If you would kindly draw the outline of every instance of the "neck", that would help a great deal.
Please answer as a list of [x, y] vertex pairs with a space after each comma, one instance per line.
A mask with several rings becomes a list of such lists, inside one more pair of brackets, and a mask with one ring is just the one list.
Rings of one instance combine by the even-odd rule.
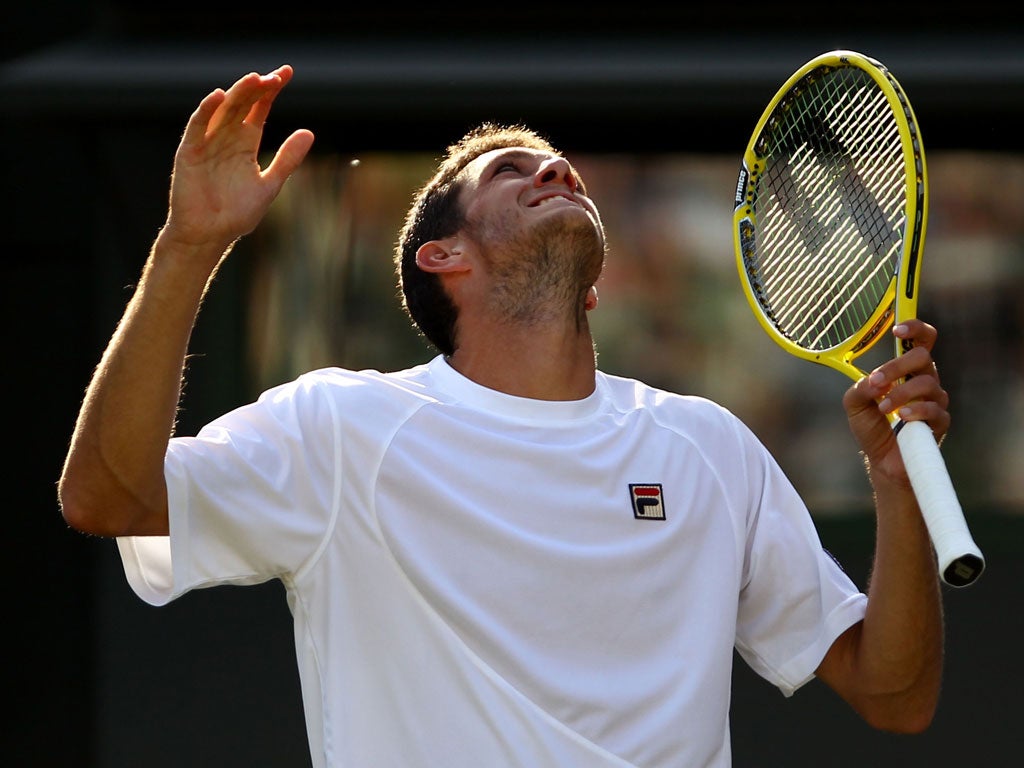
[[585, 322], [582, 328], [571, 332], [549, 329], [472, 326], [475, 330], [464, 338], [460, 335], [460, 345], [447, 361], [461, 374], [483, 386], [515, 396], [554, 401], [583, 399], [594, 392], [596, 363], [592, 338]]

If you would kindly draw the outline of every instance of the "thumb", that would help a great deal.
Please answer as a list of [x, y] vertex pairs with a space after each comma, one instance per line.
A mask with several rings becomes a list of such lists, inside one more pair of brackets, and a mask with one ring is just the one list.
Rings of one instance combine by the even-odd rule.
[[310, 130], [300, 129], [291, 134], [282, 144], [269, 165], [262, 174], [264, 179], [280, 187], [301, 163], [305, 158], [314, 142], [314, 135]]

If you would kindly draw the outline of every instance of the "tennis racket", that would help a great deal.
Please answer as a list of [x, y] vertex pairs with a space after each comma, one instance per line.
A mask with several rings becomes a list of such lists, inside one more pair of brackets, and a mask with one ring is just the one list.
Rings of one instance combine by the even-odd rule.
[[[833, 51], [812, 59], [792, 75], [771, 100], [757, 124], [745, 152], [736, 187], [733, 227], [737, 266], [746, 297], [762, 327], [777, 344], [794, 356], [833, 368], [856, 380], [865, 373], [854, 363], [899, 321], [915, 317], [927, 215], [927, 187], [925, 157], [917, 122], [903, 89], [882, 63], [852, 51]], [[984, 569], [984, 558], [973, 540], [935, 438], [925, 422], [904, 422], [890, 415], [899, 447], [936, 553], [941, 579], [948, 585], [961, 588], [974, 582]], [[897, 339], [896, 355], [907, 351]]]

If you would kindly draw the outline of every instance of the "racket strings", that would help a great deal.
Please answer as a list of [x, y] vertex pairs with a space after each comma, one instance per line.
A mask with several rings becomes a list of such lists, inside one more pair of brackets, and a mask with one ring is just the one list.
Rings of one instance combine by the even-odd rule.
[[906, 219], [906, 178], [899, 127], [884, 94], [867, 74], [853, 68], [828, 68], [810, 74], [779, 107], [767, 123], [763, 140], [766, 162], [754, 191], [753, 204], [758, 215], [757, 243], [746, 267], [765, 312], [781, 333], [806, 349], [820, 350], [839, 345], [861, 330], [887, 297], [903, 244]]

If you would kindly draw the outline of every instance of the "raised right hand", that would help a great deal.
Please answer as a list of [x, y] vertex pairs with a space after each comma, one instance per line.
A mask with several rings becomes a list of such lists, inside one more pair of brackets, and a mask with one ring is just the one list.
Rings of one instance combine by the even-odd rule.
[[175, 156], [168, 216], [161, 237], [193, 251], [220, 256], [236, 240], [252, 231], [260, 221], [290, 175], [304, 159], [314, 140], [313, 133], [304, 129], [295, 130], [283, 143], [265, 169], [261, 168], [258, 157], [264, 125], [274, 100], [294, 74], [291, 66], [284, 65], [266, 75], [250, 73], [240, 78], [226, 91], [219, 88], [207, 95], [190, 117]]

